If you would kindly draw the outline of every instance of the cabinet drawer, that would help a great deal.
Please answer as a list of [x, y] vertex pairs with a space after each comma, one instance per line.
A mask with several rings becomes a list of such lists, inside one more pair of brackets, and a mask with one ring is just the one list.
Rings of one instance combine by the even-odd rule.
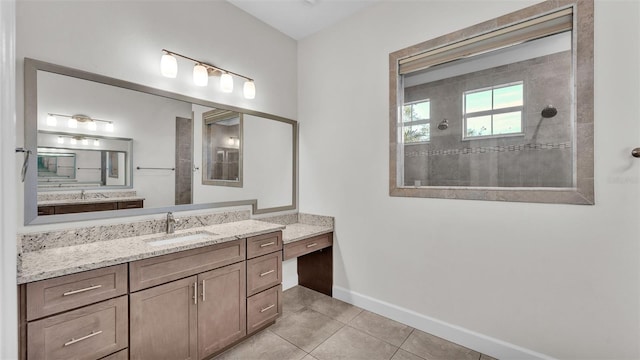
[[276, 252], [274, 253], [251, 259], [247, 261], [247, 295], [250, 296], [281, 283], [282, 281], [282, 257], [281, 252]]
[[30, 283], [26, 284], [27, 298], [27, 320], [32, 320], [111, 298], [122, 295], [127, 294], [127, 264], [113, 266]]
[[274, 252], [282, 249], [282, 234], [281, 230], [276, 232], [270, 233], [247, 238], [247, 259], [249, 259]]
[[134, 200], [132, 201], [122, 201], [117, 203], [117, 208], [120, 209], [142, 208], [143, 208], [143, 200]]
[[28, 323], [28, 359], [97, 359], [128, 347], [128, 304], [126, 295], [118, 298], [99, 303], [51, 317]]
[[298, 241], [284, 245], [284, 260], [298, 257], [312, 252], [321, 249], [328, 247], [332, 245], [332, 233], [327, 233], [307, 239]]
[[55, 214], [59, 214], [78, 213], [85, 212], [102, 211], [117, 210], [117, 204], [114, 202], [105, 202], [103, 203], [91, 203], [81, 204], [63, 205], [55, 206]]
[[247, 300], [247, 334], [255, 332], [276, 319], [282, 312], [282, 289], [281, 284], [272, 288], [250, 297]]
[[231, 264], [245, 260], [245, 240], [236, 240], [219, 244], [141, 260], [130, 263], [129, 271], [130, 281], [130, 288], [132, 292], [161, 284]]
[[112, 354], [100, 359], [101, 360], [128, 360], [129, 358], [128, 349], [124, 349], [120, 351], [119, 351], [116, 353]]
[[52, 215], [55, 214], [55, 207], [53, 206], [39, 206], [38, 209], [38, 216], [48, 215]]

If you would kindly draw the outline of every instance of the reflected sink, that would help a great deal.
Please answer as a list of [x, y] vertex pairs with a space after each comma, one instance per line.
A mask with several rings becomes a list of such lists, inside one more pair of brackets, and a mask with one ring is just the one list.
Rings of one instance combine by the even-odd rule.
[[192, 233], [184, 234], [171, 234], [164, 236], [160, 238], [156, 238], [146, 241], [147, 244], [151, 246], [161, 246], [168, 245], [185, 242], [197, 240], [202, 240], [216, 235], [218, 235], [210, 232], [203, 231], [201, 232]]

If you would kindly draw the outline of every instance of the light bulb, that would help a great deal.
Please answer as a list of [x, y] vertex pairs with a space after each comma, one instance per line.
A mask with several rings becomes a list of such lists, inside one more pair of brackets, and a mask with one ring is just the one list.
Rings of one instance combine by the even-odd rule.
[[228, 141], [228, 145], [233, 145], [234, 143], [234, 139], [231, 137], [229, 137]]
[[89, 140], [85, 138], [86, 139], [82, 139], [82, 143], [83, 145], [87, 145], [89, 144]]
[[88, 124], [88, 129], [91, 131], [96, 131], [97, 129], [97, 125], [95, 121], [90, 121]]
[[77, 144], [77, 140], [75, 138], [71, 138], [70, 140], [70, 144], [72, 145], [76, 145]]
[[57, 118], [53, 115], [50, 114], [47, 116], [46, 123], [49, 126], [56, 126], [57, 124]]
[[93, 145], [95, 146], [99, 146], [99, 141], [100, 140], [96, 139], [93, 141]]
[[208, 72], [206, 67], [200, 64], [196, 64], [194, 67], [193, 72], [193, 80], [195, 85], [198, 86], [207, 86], [208, 82]]
[[247, 80], [244, 84], [244, 97], [247, 99], [254, 99], [256, 94], [255, 83], [252, 81]]
[[229, 93], [233, 91], [233, 80], [232, 76], [228, 73], [225, 73], [221, 75], [220, 81], [220, 85], [221, 91], [226, 92], [224, 93]]
[[234, 144], [234, 145], [239, 146], [240, 140], [239, 139], [235, 139]]
[[162, 55], [161, 62], [160, 67], [161, 65], [161, 74], [166, 77], [171, 78], [176, 78], [177, 74], [177, 61], [175, 57], [170, 54], [166, 53]]
[[112, 122], [108, 122], [110, 123], [107, 123], [105, 127], [106, 131], [111, 132], [115, 131], [114, 130], [114, 126]]
[[57, 143], [60, 144], [64, 144], [64, 138], [61, 136], [59, 136], [57, 140]]
[[70, 118], [67, 124], [69, 128], [76, 128], [78, 127], [78, 123], [76, 119], [72, 118]]

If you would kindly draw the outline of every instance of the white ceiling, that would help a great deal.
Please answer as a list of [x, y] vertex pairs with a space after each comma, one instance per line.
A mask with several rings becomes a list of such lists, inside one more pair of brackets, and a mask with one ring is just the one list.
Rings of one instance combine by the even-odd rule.
[[229, 2], [294, 39], [298, 40], [321, 30], [381, 0], [226, 0]]

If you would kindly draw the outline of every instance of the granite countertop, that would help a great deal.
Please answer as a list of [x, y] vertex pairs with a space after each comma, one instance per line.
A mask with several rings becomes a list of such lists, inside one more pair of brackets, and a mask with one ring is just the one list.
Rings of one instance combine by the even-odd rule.
[[334, 231], [333, 226], [323, 225], [314, 225], [302, 223], [296, 223], [287, 225], [283, 232], [283, 244], [286, 244], [302, 240], [319, 235], [329, 233]]
[[[279, 230], [283, 230], [286, 226], [255, 220], [243, 220], [234, 222], [198, 227], [185, 230], [178, 230], [173, 234], [169, 235], [160, 233], [81, 244], [27, 252], [22, 253], [21, 266], [18, 271], [17, 283], [21, 284], [50, 278], [124, 263], [147, 258], [226, 242]], [[177, 237], [205, 232], [212, 233], [202, 238], [172, 244], [153, 246], [147, 242], [168, 237]]]
[[36, 206], [45, 206], [62, 205], [81, 204], [104, 203], [113, 202], [128, 201], [132, 201], [145, 200], [145, 197], [133, 196], [128, 197], [116, 197], [98, 198], [76, 199], [68, 199], [50, 200], [38, 201]]

